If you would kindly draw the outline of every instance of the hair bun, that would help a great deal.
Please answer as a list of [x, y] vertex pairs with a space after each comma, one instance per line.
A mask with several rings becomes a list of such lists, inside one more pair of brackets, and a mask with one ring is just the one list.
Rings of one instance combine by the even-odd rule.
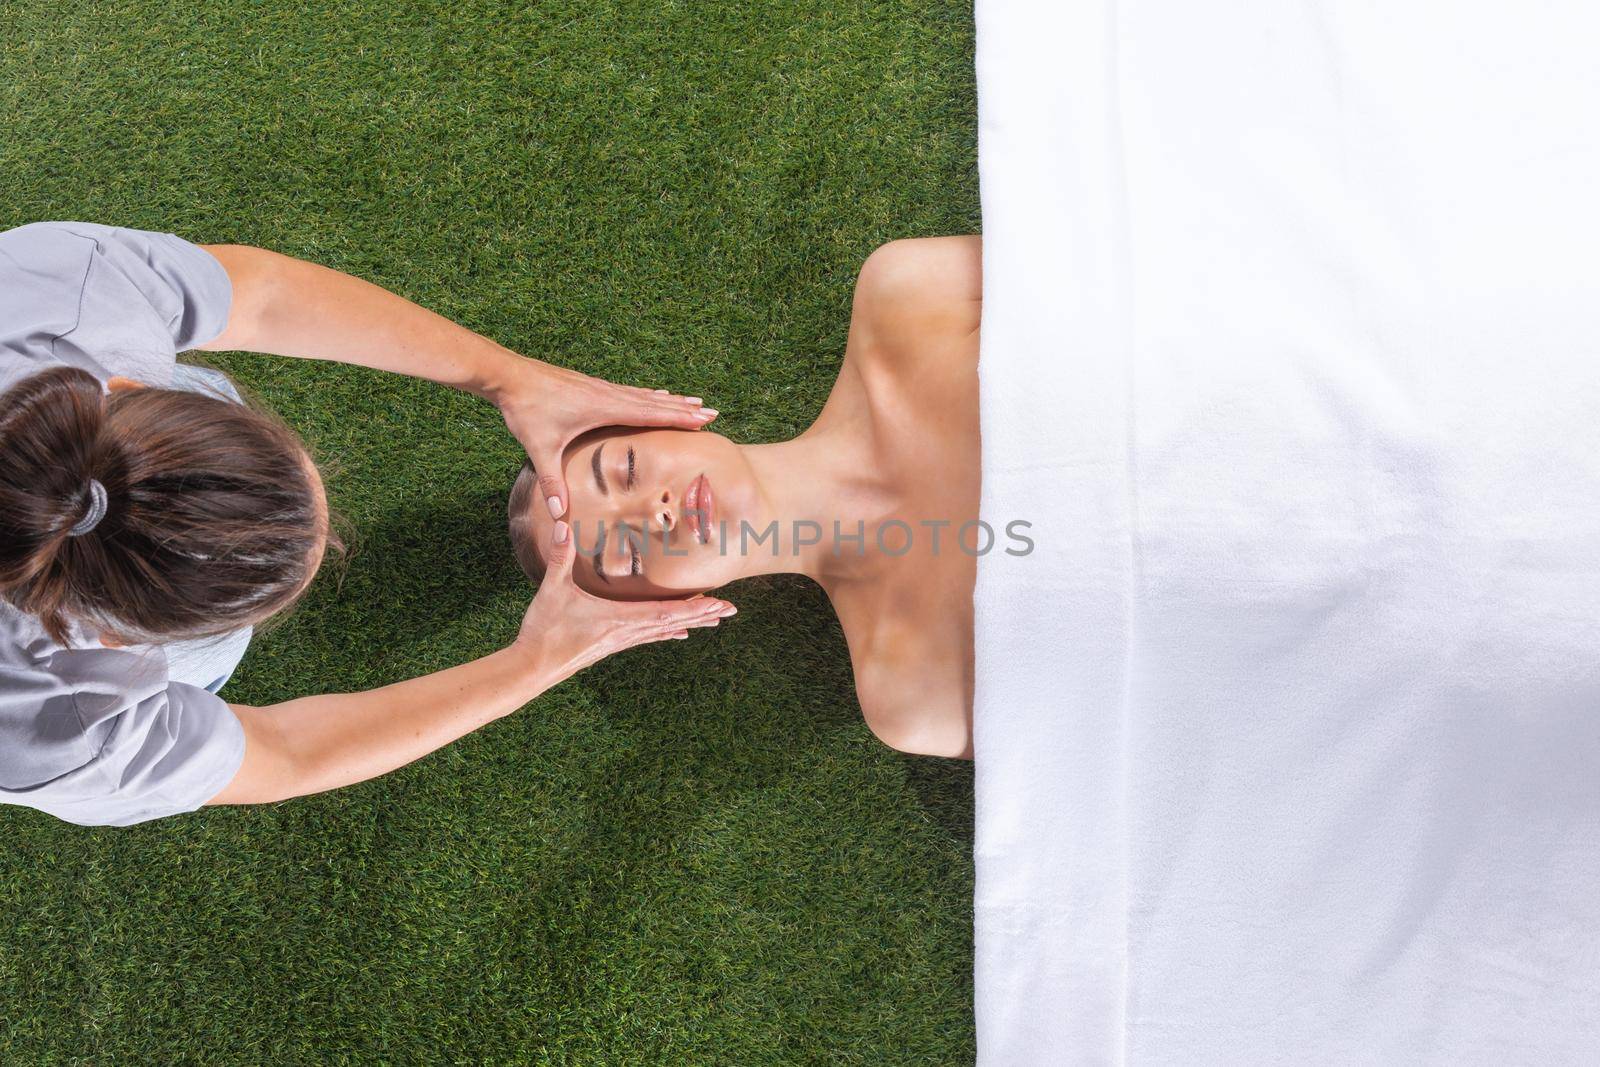
[[320, 560], [329, 523], [301, 441], [284, 424], [245, 404], [203, 393], [157, 388], [106, 393], [96, 377], [76, 368], [56, 367], [25, 379], [0, 396], [0, 598], [36, 617], [54, 640], [65, 645], [72, 623], [114, 634], [127, 643], [156, 643], [211, 636], [263, 622], [301, 595]]
[[79, 537], [91, 532], [100, 524], [108, 511], [108, 496], [104, 485], [96, 479], [90, 478], [85, 495], [88, 503], [83, 516], [68, 532], [68, 537]]
[[[104, 396], [98, 379], [77, 368], [57, 367], [22, 380], [0, 396], [0, 518], [7, 540], [19, 537], [30, 545], [53, 540], [53, 534], [64, 533], [80, 519], [88, 502], [83, 492], [94, 473], [89, 469], [104, 422]], [[4, 563], [0, 563], [0, 582], [3, 578]], [[1, 551], [8, 560], [12, 553]]]

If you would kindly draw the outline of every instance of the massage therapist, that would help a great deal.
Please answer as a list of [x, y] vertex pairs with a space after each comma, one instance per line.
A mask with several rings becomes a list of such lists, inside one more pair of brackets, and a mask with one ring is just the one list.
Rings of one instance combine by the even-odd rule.
[[215, 695], [242, 655], [253, 627], [294, 603], [311, 583], [330, 541], [323, 483], [302, 442], [278, 420], [245, 404], [221, 373], [175, 363], [186, 349], [244, 350], [349, 363], [430, 379], [494, 401], [542, 475], [539, 487], [554, 515], [566, 511], [559, 461], [566, 443], [592, 428], [616, 424], [700, 428], [716, 416], [697, 399], [616, 386], [523, 357], [376, 286], [319, 266], [246, 246], [197, 246], [171, 235], [79, 223], [38, 223], [0, 233], [0, 802], [27, 805], [79, 824], [127, 825], [213, 804], [272, 802], [381, 776], [521, 707], [552, 685], [612, 653], [714, 624], [734, 610], [718, 599], [626, 604], [593, 599], [571, 584], [571, 530], [554, 523], [550, 570], [511, 645], [470, 663], [372, 691], [304, 697], [268, 707], [230, 706]]

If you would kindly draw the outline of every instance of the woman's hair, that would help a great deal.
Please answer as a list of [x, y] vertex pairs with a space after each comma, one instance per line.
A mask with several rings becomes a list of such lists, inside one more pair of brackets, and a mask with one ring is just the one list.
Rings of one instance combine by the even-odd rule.
[[546, 570], [546, 561], [539, 546], [533, 511], [535, 504], [544, 505], [537, 499], [538, 477], [530, 460], [525, 460], [512, 487], [508, 502], [509, 532], [514, 554], [525, 575], [534, 582], [540, 582]]
[[324, 536], [338, 550], [303, 445], [291, 429], [262, 411], [218, 396], [155, 387], [103, 392], [100, 381], [82, 370], [62, 367], [41, 372], [0, 393], [0, 597], [39, 620], [52, 639], [66, 645], [75, 622], [127, 643], [158, 643], [213, 636], [262, 622], [292, 604], [307, 586], [322, 555], [316, 551]]

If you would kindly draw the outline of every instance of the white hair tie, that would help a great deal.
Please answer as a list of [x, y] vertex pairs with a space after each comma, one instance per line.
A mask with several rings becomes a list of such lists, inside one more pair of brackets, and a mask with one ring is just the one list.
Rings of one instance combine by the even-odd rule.
[[97, 480], [91, 479], [88, 484], [89, 507], [85, 514], [69, 531], [69, 537], [78, 537], [88, 533], [95, 529], [107, 513], [108, 502], [106, 488]]

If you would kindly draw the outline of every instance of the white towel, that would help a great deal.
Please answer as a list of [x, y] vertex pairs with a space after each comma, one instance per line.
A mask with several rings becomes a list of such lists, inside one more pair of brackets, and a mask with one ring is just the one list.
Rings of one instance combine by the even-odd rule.
[[977, 593], [977, 1012], [982, 1063], [1600, 1063], [1600, 8], [1580, 0], [1432, 2], [977, 0], [984, 243], [983, 514], [992, 524], [1032, 520], [1036, 552], [980, 559]]

